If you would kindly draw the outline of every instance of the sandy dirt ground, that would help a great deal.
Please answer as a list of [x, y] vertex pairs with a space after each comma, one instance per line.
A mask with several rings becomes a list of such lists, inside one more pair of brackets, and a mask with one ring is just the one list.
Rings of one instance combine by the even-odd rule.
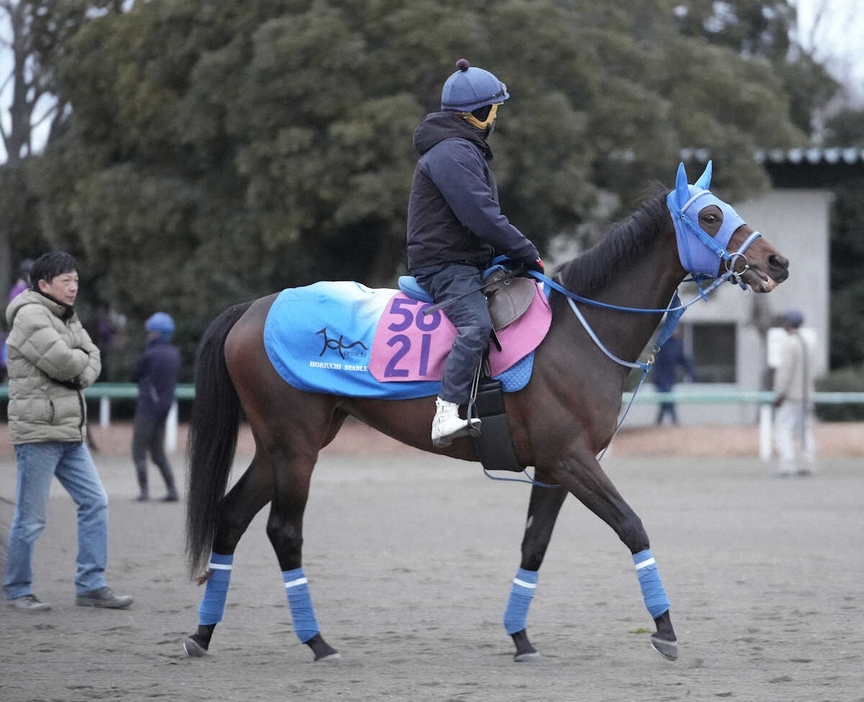
[[[726, 437], [723, 430], [639, 430], [621, 436], [603, 466], [645, 523], [670, 599], [681, 648], [679, 661], [667, 662], [649, 648], [650, 626], [629, 555], [610, 529], [573, 499], [565, 504], [548, 552], [529, 617], [529, 635], [545, 657], [537, 664], [516, 664], [501, 619], [518, 560], [529, 487], [486, 479], [479, 467], [406, 449], [353, 427], [320, 457], [306, 514], [304, 564], [324, 637], [343, 654], [339, 664], [313, 663], [310, 651], [295, 638], [280, 574], [259, 514], [238, 548], [226, 612], [205, 658], [185, 659], [180, 642], [195, 628], [201, 591], [187, 576], [183, 552], [183, 504], [135, 503], [137, 489], [128, 455], [128, 426], [94, 431], [100, 450], [94, 455], [111, 501], [109, 584], [137, 600], [128, 611], [105, 611], [74, 607], [75, 510], [70, 499], [55, 482], [47, 528], [37, 544], [34, 566], [36, 594], [53, 606], [51, 613], [23, 614], [0, 607], [0, 701], [9, 702], [108, 700], [440, 700], [444, 701], [747, 700], [864, 701], [864, 461], [860, 426], [818, 432], [824, 446], [817, 476], [777, 479], [756, 456], [752, 427]], [[14, 461], [4, 436], [0, 440], [0, 531], [8, 528], [15, 482]], [[244, 437], [234, 477], [238, 477], [248, 461], [249, 439]], [[151, 468], [151, 491], [159, 496], [162, 482]], [[174, 455], [176, 472], [183, 477], [182, 451]]]

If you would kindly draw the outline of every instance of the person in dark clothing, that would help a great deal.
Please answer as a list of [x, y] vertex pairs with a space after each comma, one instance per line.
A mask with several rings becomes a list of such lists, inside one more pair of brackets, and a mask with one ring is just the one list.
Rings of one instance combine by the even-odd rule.
[[100, 301], [96, 306], [95, 310], [85, 323], [85, 327], [100, 351], [102, 359], [103, 371], [100, 377], [100, 381], [111, 381], [113, 377], [109, 370], [113, 365], [117, 334], [122, 330], [118, 322], [122, 319], [113, 311], [110, 304]]
[[[670, 393], [678, 379], [678, 368], [683, 369], [694, 382], [698, 377], [694, 364], [685, 352], [680, 330], [676, 329], [672, 336], [665, 342], [659, 351], [653, 366], [655, 389], [661, 393]], [[673, 425], [678, 423], [675, 404], [669, 401], [660, 403], [656, 420], [656, 425], [661, 425], [665, 416], [668, 415]]]
[[131, 373], [131, 381], [138, 383], [139, 389], [135, 412], [132, 448], [132, 454], [140, 490], [138, 501], [149, 500], [147, 468], [147, 450], [161, 473], [167, 490], [164, 501], [173, 502], [179, 499], [171, 467], [164, 449], [166, 421], [174, 400], [181, 362], [179, 350], [169, 342], [176, 326], [173, 320], [167, 313], [157, 312], [148, 319], [145, 325], [148, 335], [148, 342], [145, 350], [138, 359]]
[[492, 329], [485, 297], [479, 289], [482, 284], [482, 272], [489, 267], [494, 256], [503, 254], [528, 268], [543, 271], [543, 264], [537, 249], [501, 212], [495, 179], [490, 164], [492, 153], [487, 141], [494, 128], [498, 108], [509, 96], [505, 85], [490, 72], [471, 66], [467, 60], [459, 59], [456, 70], [442, 86], [441, 111], [427, 115], [414, 131], [413, 144], [420, 155], [413, 177], [409, 199], [407, 229], [407, 260], [409, 269], [423, 288], [438, 302], [451, 301], [444, 312], [458, 331], [446, 363], [432, 428], [432, 442], [438, 448], [450, 445], [453, 439], [479, 429], [479, 420], [473, 418], [471, 426], [459, 416], [459, 405], [468, 403], [473, 376], [482, 361]]

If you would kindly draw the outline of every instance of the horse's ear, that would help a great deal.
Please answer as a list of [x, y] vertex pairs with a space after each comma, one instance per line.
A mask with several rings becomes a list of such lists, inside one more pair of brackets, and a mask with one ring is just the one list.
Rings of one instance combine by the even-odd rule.
[[713, 172], [713, 161], [709, 160], [703, 173], [696, 182], [695, 186], [706, 191], [710, 188], [710, 184]]
[[686, 172], [683, 162], [679, 164], [676, 179], [676, 184], [675, 188], [676, 194], [676, 199], [679, 206], [682, 206], [686, 203], [690, 196]]

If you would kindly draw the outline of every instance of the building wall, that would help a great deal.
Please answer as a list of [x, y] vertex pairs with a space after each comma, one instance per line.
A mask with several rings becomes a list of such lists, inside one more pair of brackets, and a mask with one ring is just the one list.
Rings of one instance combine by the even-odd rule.
[[[736, 382], [728, 384], [685, 383], [676, 387], [682, 390], [716, 392], [724, 389], [750, 391], [765, 389], [770, 378], [767, 365], [766, 334], [760, 329], [787, 308], [796, 307], [803, 311], [806, 326], [816, 334], [818, 352], [816, 357], [818, 376], [826, 373], [828, 368], [829, 308], [829, 216], [832, 194], [828, 190], [805, 189], [776, 189], [759, 198], [735, 205], [736, 211], [753, 227], [762, 232], [765, 238], [790, 260], [790, 277], [770, 294], [755, 294], [732, 285], [725, 285], [713, 293], [709, 301], [695, 304], [682, 317], [682, 324], [723, 323], [735, 324], [736, 334]], [[677, 407], [680, 423], [744, 423], [756, 421], [756, 408], [751, 405], [704, 405], [688, 404]], [[633, 405], [626, 421], [627, 426], [653, 423], [656, 413], [655, 405]], [[681, 289], [681, 299], [686, 302], [696, 294], [695, 286], [686, 283]]]
[[806, 326], [815, 330], [819, 345], [817, 360], [818, 374], [822, 375], [828, 371], [828, 341], [830, 328], [830, 209], [833, 197], [831, 191], [810, 189], [773, 190], [762, 198], [737, 205], [736, 209], [745, 219], [757, 223], [766, 238], [790, 259], [790, 275], [788, 280], [766, 297], [770, 311], [778, 313], [789, 307], [797, 307], [803, 311]]

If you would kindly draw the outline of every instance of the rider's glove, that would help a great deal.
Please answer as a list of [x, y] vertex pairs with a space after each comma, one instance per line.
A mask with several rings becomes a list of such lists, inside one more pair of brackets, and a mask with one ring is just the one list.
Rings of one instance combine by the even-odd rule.
[[529, 261], [523, 262], [523, 264], [527, 270], [534, 270], [542, 274], [545, 271], [544, 264], [541, 258], [539, 256], [533, 261]]

